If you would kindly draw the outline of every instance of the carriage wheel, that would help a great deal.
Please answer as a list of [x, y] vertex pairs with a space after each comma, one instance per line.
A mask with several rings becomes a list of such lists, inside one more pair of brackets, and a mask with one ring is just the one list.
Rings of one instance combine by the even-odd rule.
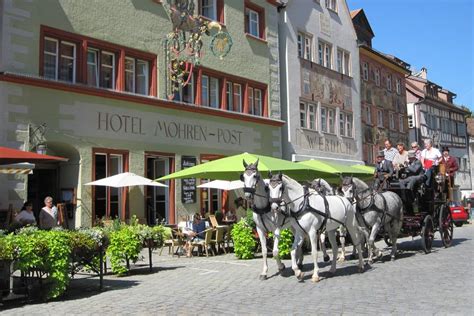
[[447, 206], [443, 204], [443, 205], [440, 206], [439, 219], [439, 230], [440, 234], [443, 244], [446, 248], [450, 246], [451, 246], [453, 237], [453, 223], [451, 213], [447, 207]]
[[432, 248], [432, 243], [434, 236], [433, 221], [431, 216], [427, 215], [424, 220], [421, 232], [421, 236], [422, 238], [421, 240], [423, 249], [426, 253], [430, 253]]

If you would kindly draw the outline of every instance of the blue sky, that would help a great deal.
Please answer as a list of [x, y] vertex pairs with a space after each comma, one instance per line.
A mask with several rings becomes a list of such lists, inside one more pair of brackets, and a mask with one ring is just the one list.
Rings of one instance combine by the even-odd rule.
[[474, 45], [473, 41], [474, 31], [474, 1], [470, 0], [346, 0], [351, 11], [362, 7], [375, 34], [372, 44], [374, 49], [397, 56], [418, 70], [425, 66], [428, 70], [428, 79], [457, 94], [457, 98], [453, 101], [459, 105], [465, 105], [474, 111], [474, 85], [473, 78], [474, 68], [473, 61]]

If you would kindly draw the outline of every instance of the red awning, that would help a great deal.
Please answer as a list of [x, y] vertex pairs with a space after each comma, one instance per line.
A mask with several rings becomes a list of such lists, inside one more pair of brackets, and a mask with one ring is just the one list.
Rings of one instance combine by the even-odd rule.
[[10, 148], [6, 147], [0, 147], [0, 164], [8, 164], [25, 162], [32, 163], [50, 162], [57, 161], [68, 161], [68, 159], [61, 157], [39, 154], [32, 152], [24, 151]]

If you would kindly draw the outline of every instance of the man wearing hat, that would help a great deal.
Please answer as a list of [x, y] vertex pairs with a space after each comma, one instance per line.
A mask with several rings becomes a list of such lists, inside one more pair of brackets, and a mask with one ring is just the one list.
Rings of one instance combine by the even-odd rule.
[[406, 188], [411, 190], [414, 188], [415, 184], [419, 183], [423, 181], [425, 176], [424, 175], [423, 167], [420, 161], [416, 157], [416, 150], [408, 150], [408, 158], [409, 162], [407, 167], [402, 169], [401, 173], [407, 177], [400, 179], [399, 183], [401, 188]]
[[441, 163], [445, 163], [446, 176], [450, 177], [449, 178], [449, 184], [452, 189], [454, 186], [454, 181], [455, 173], [459, 168], [456, 158], [449, 155], [449, 148], [447, 147], [443, 147], [442, 150], [443, 155]]
[[392, 162], [385, 159], [385, 152], [383, 151], [379, 151], [379, 152], [376, 159], [376, 167], [374, 175], [375, 180], [374, 181], [374, 189], [378, 191], [380, 187], [383, 183], [383, 185], [381, 189], [386, 189], [388, 185], [388, 182], [393, 175], [394, 171], [393, 169]]
[[406, 208], [407, 213], [412, 215], [414, 214], [413, 207], [413, 203], [415, 199], [413, 190], [416, 184], [421, 183], [425, 180], [424, 170], [421, 161], [416, 158], [416, 150], [408, 150], [408, 158], [409, 162], [407, 167], [401, 170], [401, 175], [402, 179], [399, 180], [400, 188], [408, 190], [401, 190], [402, 196], [405, 200], [411, 203], [406, 203], [407, 209]]

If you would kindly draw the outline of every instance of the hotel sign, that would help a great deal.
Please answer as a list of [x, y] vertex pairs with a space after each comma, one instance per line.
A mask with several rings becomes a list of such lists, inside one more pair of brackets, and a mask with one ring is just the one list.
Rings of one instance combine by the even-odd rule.
[[130, 111], [102, 105], [82, 104], [73, 106], [63, 106], [61, 113], [70, 115], [72, 111], [74, 119], [61, 121], [61, 128], [65, 130], [73, 130], [77, 135], [121, 140], [197, 147], [206, 148], [217, 148], [235, 150], [256, 151], [260, 149], [261, 133], [251, 127], [234, 124], [227, 124], [216, 121], [211, 117], [212, 121], [201, 119], [190, 118], [185, 116], [176, 116], [157, 113]]

